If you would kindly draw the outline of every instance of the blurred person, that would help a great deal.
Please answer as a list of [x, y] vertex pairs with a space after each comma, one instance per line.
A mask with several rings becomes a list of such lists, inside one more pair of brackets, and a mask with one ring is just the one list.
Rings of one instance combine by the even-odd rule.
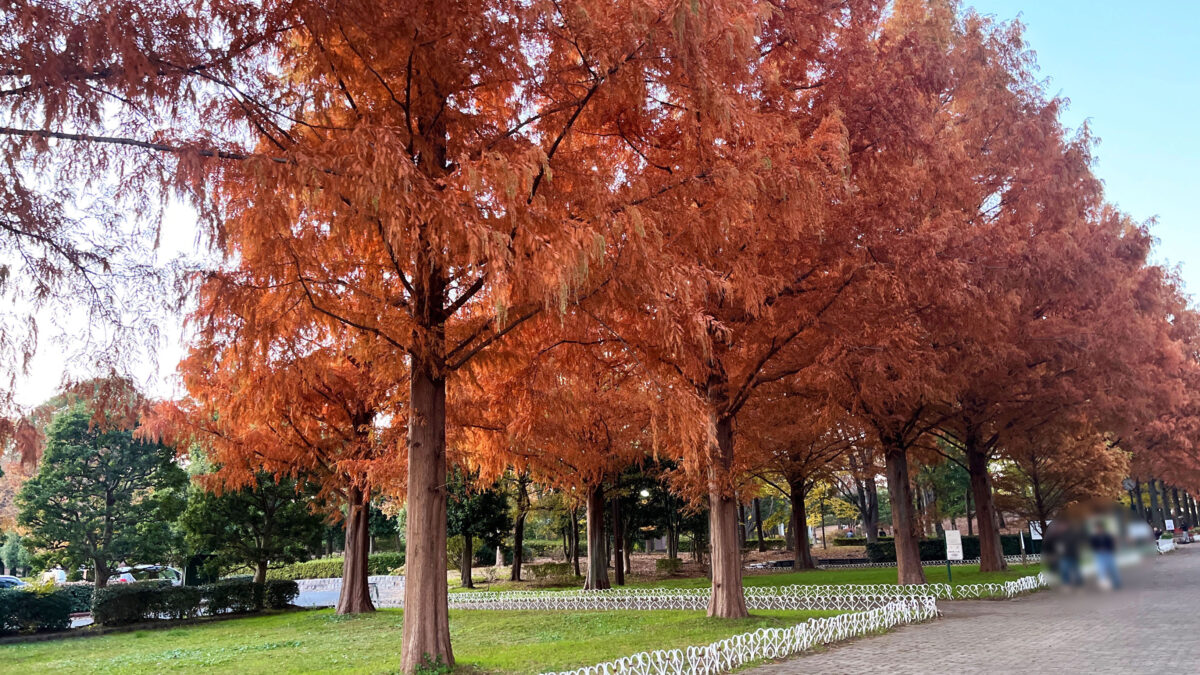
[[1116, 540], [1103, 522], [1097, 522], [1090, 537], [1089, 542], [1097, 568], [1098, 577], [1101, 587], [1116, 589], [1120, 588], [1120, 579], [1118, 573], [1116, 561]]
[[1081, 539], [1079, 529], [1072, 519], [1060, 518], [1051, 522], [1044, 537], [1043, 555], [1048, 557], [1047, 566], [1057, 574], [1062, 584], [1068, 587], [1077, 587], [1082, 585], [1082, 576], [1080, 568]]

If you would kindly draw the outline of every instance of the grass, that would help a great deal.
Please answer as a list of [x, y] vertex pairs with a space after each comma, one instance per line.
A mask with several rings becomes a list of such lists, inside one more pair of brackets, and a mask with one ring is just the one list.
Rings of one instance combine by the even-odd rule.
[[[268, 672], [273, 674], [321, 672], [384, 673], [397, 670], [403, 611], [387, 609], [370, 615], [339, 617], [329, 609], [236, 619], [201, 625], [67, 640], [0, 646], [0, 673], [107, 673], [184, 672], [227, 673]], [[647, 650], [705, 644], [762, 627], [788, 627], [815, 616], [829, 616], [839, 612], [757, 611], [749, 619], [733, 620], [710, 619], [695, 611], [520, 612], [516, 611], [450, 611], [452, 640], [459, 672], [533, 673], [586, 666]]]
[[[745, 586], [783, 586], [797, 584], [825, 585], [832, 584], [895, 584], [897, 580], [896, 567], [886, 568], [865, 568], [813, 570], [794, 572], [747, 575], [742, 578]], [[981, 573], [978, 564], [972, 565], [954, 565], [952, 575], [954, 584], [1002, 583], [1038, 573], [1042, 568], [1040, 564], [1020, 565], [1010, 565], [1008, 571]], [[641, 577], [627, 583], [631, 587], [708, 588], [711, 584], [707, 577], [649, 578]], [[577, 582], [549, 585], [537, 585], [505, 581], [480, 586], [475, 590], [492, 590], [575, 589], [581, 587]], [[948, 583], [946, 566], [923, 567], [928, 583]], [[451, 592], [467, 592], [466, 589], [456, 588]]]

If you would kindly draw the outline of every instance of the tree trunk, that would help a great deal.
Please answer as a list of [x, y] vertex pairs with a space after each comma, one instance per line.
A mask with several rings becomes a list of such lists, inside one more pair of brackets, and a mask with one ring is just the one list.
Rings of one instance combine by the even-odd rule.
[[867, 529], [867, 541], [870, 543], [878, 543], [879, 517], [879, 506], [878, 491], [874, 476], [873, 474], [866, 477], [865, 484], [868, 507], [864, 525]]
[[626, 523], [622, 523], [622, 529], [624, 533], [623, 540], [624, 544], [623, 548], [624, 554], [624, 573], [628, 575], [632, 574], [632, 566], [631, 562], [633, 542], [628, 532]]
[[885, 458], [889, 495], [892, 506], [892, 520], [897, 563], [897, 576], [899, 585], [925, 584], [926, 580], [920, 560], [919, 541], [913, 509], [914, 497], [909, 480], [907, 450], [895, 443], [885, 444]]
[[1143, 498], [1143, 493], [1140, 480], [1135, 480], [1131, 496], [1137, 513], [1144, 520], [1149, 520], [1147, 515]]
[[102, 588], [106, 587], [110, 576], [110, 571], [105, 561], [94, 557], [93, 562], [95, 577], [93, 581], [95, 588]]
[[610, 588], [606, 565], [606, 539], [604, 529], [604, 499], [603, 486], [598, 484], [590, 489], [587, 496], [586, 515], [587, 553], [588, 557], [587, 574], [584, 586], [584, 590], [598, 590]]
[[723, 417], [714, 420], [716, 431], [716, 445], [710, 449], [709, 490], [709, 513], [712, 583], [707, 615], [711, 617], [730, 618], [743, 618], [748, 616], [743, 592], [741, 559], [737, 523], [738, 511], [736, 498], [726, 487], [726, 481], [733, 462], [733, 431], [731, 419]]
[[794, 534], [795, 546], [794, 569], [815, 569], [815, 562], [811, 554], [811, 544], [808, 537], [807, 519], [805, 508], [805, 492], [802, 478], [801, 480], [789, 481], [790, 498], [792, 505], [790, 524]]
[[677, 528], [672, 524], [667, 524], [666, 541], [668, 559], [678, 559], [678, 545]]
[[756, 531], [758, 543], [757, 549], [761, 553], [767, 550], [764, 538], [763, 529], [762, 512], [760, 498], [755, 497], [753, 501], [753, 505]]
[[415, 352], [410, 354], [411, 364], [408, 427], [408, 468], [405, 605], [401, 651], [401, 672], [412, 673], [423, 662], [432, 661], [454, 666], [448, 621], [447, 554], [447, 475], [445, 437], [445, 379], [435, 375], [435, 366], [427, 357]]
[[616, 585], [621, 586], [625, 585], [625, 565], [624, 542], [623, 523], [621, 517], [620, 499], [615, 494], [611, 500], [612, 538], [613, 544], [614, 572]]
[[747, 518], [746, 510], [744, 504], [739, 502], [737, 506], [738, 514], [738, 530], [739, 544], [740, 548], [746, 548], [748, 539], [747, 528], [746, 524]]
[[523, 560], [523, 544], [526, 518], [529, 506], [529, 500], [526, 482], [522, 474], [517, 479], [517, 505], [518, 511], [514, 523], [514, 541], [513, 556], [510, 580], [515, 581], [521, 581], [521, 568]]
[[577, 510], [573, 507], [570, 512], [570, 519], [571, 558], [573, 562], [574, 572], [576, 578], [581, 577], [580, 558], [580, 539], [578, 529], [578, 525]]
[[991, 477], [987, 467], [988, 456], [979, 445], [978, 440], [974, 431], [967, 431], [964, 448], [972, 495], [978, 519], [978, 527], [980, 547], [980, 572], [993, 572], [1005, 570], [1007, 566], [1003, 552], [992, 490]]
[[253, 583], [261, 585], [261, 584], [265, 584], [269, 561], [265, 560], [257, 560], [255, 572], [253, 578]]
[[368, 554], [367, 547], [369, 527], [369, 492], [356, 487], [349, 489], [348, 511], [345, 523], [346, 529], [342, 584], [336, 610], [337, 614], [353, 614], [373, 612], [375, 608], [370, 597], [368, 575]]
[[1156, 485], [1155, 479], [1151, 479], [1147, 482], [1147, 486], [1149, 497], [1150, 509], [1152, 516], [1151, 525], [1156, 528], [1161, 529], [1165, 529], [1165, 525], [1162, 519], [1162, 512], [1159, 507]]
[[472, 575], [473, 559], [473, 535], [468, 531], [463, 534], [463, 549], [460, 561], [460, 585], [464, 588], [474, 588]]
[[964, 494], [964, 506], [965, 516], [968, 527], [968, 536], [973, 536], [974, 532], [971, 508], [971, 491], [969, 488]]
[[1180, 506], [1178, 491], [1177, 487], [1171, 487], [1171, 493], [1172, 507], [1177, 527], [1180, 525], [1183, 518], [1183, 512]]

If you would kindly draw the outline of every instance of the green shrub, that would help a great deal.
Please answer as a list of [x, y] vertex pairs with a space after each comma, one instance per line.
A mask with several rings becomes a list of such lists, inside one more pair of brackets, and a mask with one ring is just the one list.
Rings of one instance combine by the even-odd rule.
[[0, 590], [0, 635], [23, 634], [58, 631], [69, 629], [72, 600], [71, 594], [58, 589], [46, 588], [14, 588]]
[[115, 583], [102, 588], [96, 588], [92, 612], [95, 623], [103, 625], [122, 625], [156, 618], [161, 609], [161, 603], [156, 592], [170, 586], [170, 582], [158, 580], [127, 583]]
[[[835, 546], [864, 546], [868, 544], [866, 537], [844, 537], [831, 540], [831, 543]], [[877, 542], [886, 542], [895, 540], [891, 537], [878, 537]]]
[[91, 611], [94, 592], [94, 584], [87, 582], [69, 582], [56, 587], [60, 590], [68, 594], [72, 600], [71, 613], [85, 613]]
[[200, 587], [207, 602], [208, 614], [237, 613], [243, 613], [255, 611], [263, 606], [263, 586], [255, 583], [250, 579], [224, 579], [214, 583]]
[[[867, 557], [872, 562], [896, 562], [894, 540], [881, 540], [877, 544], [866, 544]], [[919, 542], [921, 561], [940, 561], [946, 559], [944, 539], [924, 539]], [[974, 559], [980, 556], [979, 537], [963, 535], [962, 539], [964, 559]], [[1003, 555], [1020, 555], [1020, 535], [1001, 535], [1001, 543]], [[1025, 540], [1026, 553], [1031, 554], [1040, 553], [1042, 541], [1031, 541], [1027, 536]]]
[[[298, 580], [305, 579], [338, 578], [343, 576], [344, 559], [340, 557], [324, 558], [286, 565], [275, 569], [268, 569], [267, 580]], [[401, 552], [380, 552], [368, 556], [368, 575], [390, 575], [395, 568], [403, 566], [405, 562], [405, 554]]]
[[572, 573], [572, 565], [567, 562], [548, 562], [526, 566], [537, 580], [556, 580], [570, 577]]
[[249, 578], [232, 578], [201, 586], [189, 587], [185, 586], [175, 587], [160, 581], [115, 584], [97, 591], [92, 615], [97, 624], [110, 626], [136, 623], [161, 619], [184, 619], [198, 616], [254, 612], [265, 606], [275, 610], [287, 607], [299, 594], [298, 584], [292, 580], [272, 580], [264, 584], [256, 584]]
[[292, 580], [270, 580], [265, 584], [264, 595], [264, 601], [267, 608], [274, 609], [283, 609], [289, 606], [299, 594], [299, 587], [296, 581]]
[[655, 561], [656, 572], [672, 576], [679, 573], [682, 568], [683, 563], [681, 559], [677, 558], [660, 558]]

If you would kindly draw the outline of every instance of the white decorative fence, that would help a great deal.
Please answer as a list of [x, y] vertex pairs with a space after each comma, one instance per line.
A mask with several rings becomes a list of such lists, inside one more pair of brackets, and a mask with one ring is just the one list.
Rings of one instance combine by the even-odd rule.
[[[1040, 574], [1004, 583], [966, 584], [953, 585], [940, 583], [920, 585], [865, 584], [764, 586], [750, 586], [743, 589], [749, 609], [789, 610], [814, 610], [825, 609], [858, 610], [875, 609], [899, 598], [928, 597], [937, 599], [1010, 597], [1045, 586], [1044, 576]], [[702, 610], [708, 606], [709, 589], [643, 588], [618, 588], [598, 591], [575, 590], [565, 591], [508, 591], [456, 593], [449, 596], [450, 607], [457, 609], [506, 610]]]
[[[301, 592], [340, 590], [342, 583], [342, 577], [332, 578], [306, 579], [296, 580]], [[403, 589], [405, 576], [393, 575], [377, 575], [368, 577], [368, 583], [381, 590]]]
[[640, 653], [612, 661], [561, 673], [556, 675], [711, 675], [731, 671], [747, 664], [767, 659], [777, 659], [797, 654], [816, 646], [889, 629], [897, 625], [928, 620], [937, 616], [936, 600], [928, 596], [905, 598], [896, 598], [878, 608], [825, 618], [816, 618], [789, 628], [764, 628], [703, 646]]

